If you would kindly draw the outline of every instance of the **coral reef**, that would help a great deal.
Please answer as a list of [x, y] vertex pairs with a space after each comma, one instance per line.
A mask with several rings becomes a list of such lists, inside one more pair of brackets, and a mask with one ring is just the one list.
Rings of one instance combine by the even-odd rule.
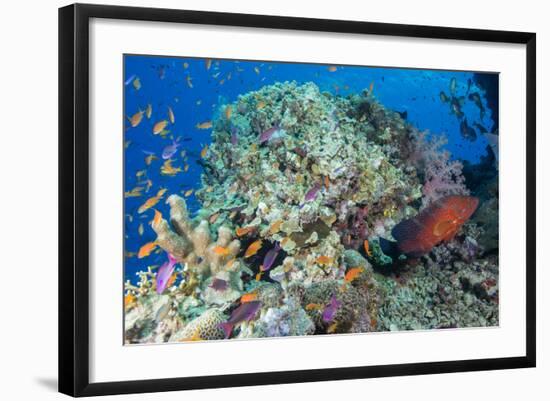
[[[170, 219], [156, 216], [152, 223], [157, 245], [179, 261], [172, 285], [160, 295], [155, 292], [155, 270], [142, 271], [139, 285], [126, 284], [125, 342], [130, 343], [224, 339], [225, 335], [220, 325], [232, 319], [236, 320], [229, 338], [249, 338], [494, 325], [498, 323], [498, 269], [496, 256], [490, 253], [498, 244], [498, 228], [487, 230], [498, 211], [498, 201], [485, 200], [476, 216], [465, 225], [453, 239], [435, 247], [428, 255], [412, 260], [391, 258], [383, 252], [379, 239], [391, 239], [391, 229], [401, 221], [414, 216], [432, 202], [450, 194], [468, 194], [461, 163], [451, 159], [440, 138], [431, 139], [378, 102], [369, 91], [344, 97], [321, 92], [314, 83], [277, 83], [240, 96], [234, 103], [220, 105], [220, 110], [232, 107], [230, 118], [222, 112], [212, 123], [212, 141], [200, 162], [204, 169], [201, 188], [195, 192], [202, 206], [195, 218], [190, 217], [185, 200], [177, 195], [169, 195]], [[238, 321], [231, 314], [249, 301], [259, 302], [259, 311], [252, 318]]]

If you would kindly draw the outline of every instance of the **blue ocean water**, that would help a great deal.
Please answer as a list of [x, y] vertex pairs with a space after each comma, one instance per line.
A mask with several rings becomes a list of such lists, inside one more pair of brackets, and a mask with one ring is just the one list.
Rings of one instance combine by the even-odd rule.
[[[461, 122], [465, 120], [471, 127], [475, 122], [490, 132], [497, 127], [498, 94], [498, 79], [497, 75], [468, 72], [349, 66], [330, 68], [326, 65], [226, 60], [213, 60], [207, 70], [205, 59], [126, 55], [124, 59], [124, 100], [125, 126], [130, 127], [128, 118], [152, 104], [152, 118], [144, 117], [137, 127], [127, 128], [124, 135], [125, 144], [124, 167], [125, 192], [142, 185], [148, 180], [153, 185], [141, 197], [125, 197], [125, 253], [137, 252], [142, 245], [156, 238], [149, 224], [155, 212], [152, 208], [141, 214], [137, 213], [138, 208], [161, 188], [167, 188], [167, 193], [182, 193], [200, 188], [202, 168], [197, 162], [204, 146], [210, 143], [210, 130], [196, 129], [197, 124], [214, 119], [219, 105], [235, 101], [238, 96], [276, 82], [295, 81], [299, 83], [314, 82], [321, 90], [344, 96], [372, 87], [374, 96], [386, 107], [406, 114], [406, 120], [421, 130], [428, 130], [433, 134], [445, 134], [448, 139], [446, 147], [454, 158], [476, 163], [487, 153], [487, 140], [478, 130], [475, 141], [465, 139], [461, 132]], [[175, 179], [160, 174], [163, 148], [171, 144], [170, 136], [180, 138], [180, 146], [174, 157], [174, 167], [189, 166], [189, 170]], [[153, 253], [148, 257], [141, 259], [134, 257], [125, 258], [125, 279], [136, 282], [136, 271], [145, 270], [148, 265], [161, 265], [165, 259], [164, 253]], [[173, 110], [175, 122], [167, 127], [170, 131], [166, 138], [151, 134], [155, 123], [168, 118], [168, 107]], [[459, 118], [451, 111], [450, 102], [452, 96], [459, 100], [464, 117]], [[201, 207], [192, 193], [187, 199], [188, 208], [195, 213]], [[479, 93], [484, 115], [480, 115], [480, 108], [468, 96], [473, 93]], [[169, 210], [163, 199], [154, 207], [167, 216]], [[153, 160], [151, 166], [146, 165], [147, 152], [153, 152], [160, 160]], [[443, 102], [441, 98], [442, 91], [450, 101]], [[455, 87], [454, 92], [450, 90], [451, 82]], [[180, 152], [185, 151], [185, 162]], [[140, 81], [136, 88], [136, 78]]]

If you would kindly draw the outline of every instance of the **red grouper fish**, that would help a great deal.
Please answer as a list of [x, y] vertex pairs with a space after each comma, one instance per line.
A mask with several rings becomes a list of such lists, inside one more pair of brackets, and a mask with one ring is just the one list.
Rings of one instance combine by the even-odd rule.
[[242, 304], [232, 312], [230, 319], [227, 322], [221, 323], [218, 326], [224, 331], [226, 340], [229, 337], [234, 327], [240, 323], [253, 320], [261, 306], [261, 301], [250, 301]]
[[408, 256], [415, 257], [421, 256], [431, 251], [433, 247], [442, 242], [451, 240], [456, 234], [460, 228], [471, 216], [475, 211], [479, 203], [479, 198], [469, 196], [451, 195], [442, 198], [432, 203], [426, 208], [413, 218], [404, 220], [395, 226], [392, 231], [392, 235], [397, 242], [397, 246], [400, 251]]

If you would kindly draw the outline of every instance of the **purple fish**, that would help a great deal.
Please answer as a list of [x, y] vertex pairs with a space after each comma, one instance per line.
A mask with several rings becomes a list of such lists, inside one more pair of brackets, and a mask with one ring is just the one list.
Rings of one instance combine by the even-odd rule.
[[309, 202], [314, 200], [321, 187], [317, 182], [306, 194], [305, 197], [304, 202]]
[[322, 318], [325, 323], [329, 323], [333, 320], [336, 313], [338, 309], [341, 305], [341, 302], [337, 300], [336, 296], [334, 295], [333, 295], [329, 304], [324, 309], [322, 314]]
[[212, 288], [217, 291], [222, 292], [226, 290], [228, 286], [228, 285], [227, 281], [218, 278], [214, 278], [210, 286]]
[[277, 125], [276, 125], [271, 128], [268, 129], [261, 133], [261, 134], [258, 139], [260, 144], [262, 144], [265, 142], [269, 141], [274, 136], [279, 133], [280, 129], [281, 128]]
[[159, 295], [164, 291], [169, 280], [175, 268], [175, 265], [179, 262], [169, 253], [167, 253], [168, 257], [168, 261], [166, 262], [160, 267], [156, 276], [156, 291]]
[[264, 258], [263, 263], [261, 267], [261, 271], [268, 271], [272, 266], [281, 248], [280, 247], [279, 243], [277, 243], [272, 249], [267, 252]]
[[169, 159], [177, 152], [180, 145], [178, 141], [173, 141], [171, 145], [166, 146], [163, 150], [162, 157], [165, 160]]
[[261, 301], [250, 301], [242, 304], [232, 312], [230, 319], [227, 322], [221, 323], [217, 326], [224, 330], [225, 338], [229, 338], [234, 327], [236, 325], [242, 322], [249, 321], [253, 320], [261, 306]]

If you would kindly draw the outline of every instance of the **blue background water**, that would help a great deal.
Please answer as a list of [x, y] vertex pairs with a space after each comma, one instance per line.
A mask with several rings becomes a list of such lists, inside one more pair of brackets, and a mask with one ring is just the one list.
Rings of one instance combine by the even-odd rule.
[[[125, 141], [131, 141], [125, 152], [125, 192], [139, 185], [143, 180], [136, 177], [136, 171], [147, 169], [147, 177], [154, 185], [144, 196], [125, 198], [125, 252], [137, 252], [142, 245], [156, 238], [149, 224], [153, 215], [153, 208], [139, 216], [137, 210], [148, 198], [154, 196], [160, 188], [168, 188], [167, 195], [154, 207], [167, 216], [169, 211], [163, 200], [170, 194], [199, 188], [202, 167], [196, 162], [204, 145], [210, 143], [210, 130], [197, 130], [196, 123], [212, 120], [220, 104], [235, 101], [239, 95], [274, 83], [294, 80], [299, 83], [314, 82], [324, 91], [343, 95], [362, 92], [372, 84], [374, 96], [387, 107], [402, 112], [407, 110], [407, 120], [422, 130], [428, 130], [434, 134], [446, 134], [448, 141], [446, 147], [454, 158], [476, 162], [486, 153], [487, 142], [483, 135], [478, 135], [475, 142], [466, 141], [460, 134], [460, 121], [450, 110], [449, 104], [441, 101], [439, 95], [442, 90], [450, 97], [449, 85], [452, 78], [457, 79], [456, 97], [467, 96], [469, 80], [471, 84], [470, 92], [480, 92], [486, 112], [485, 117], [481, 120], [479, 109], [472, 101], [466, 100], [462, 109], [469, 123], [477, 122], [490, 129], [493, 124], [483, 90], [472, 83], [475, 74], [468, 72], [339, 66], [331, 73], [326, 65], [215, 60], [207, 71], [204, 59], [177, 58], [125, 55], [124, 82], [133, 76], [139, 77], [142, 87], [137, 91], [130, 81], [125, 87], [125, 116], [131, 116], [139, 110], [145, 110], [148, 103], [152, 103], [153, 113], [150, 120], [144, 116], [139, 126], [125, 130]], [[160, 175], [162, 150], [172, 141], [151, 133], [154, 123], [168, 118], [168, 105], [175, 113], [175, 124], [167, 127], [175, 138], [180, 137], [185, 140], [174, 157], [173, 167], [184, 167], [180, 151], [186, 150], [190, 170], [172, 177]], [[136, 271], [145, 270], [148, 265], [161, 265], [165, 259], [164, 253], [153, 253], [148, 257], [141, 259], [135, 257], [125, 258], [125, 279], [136, 282]], [[158, 158], [147, 168], [144, 151], [155, 152]], [[187, 200], [188, 206], [194, 213], [200, 206], [192, 194]], [[143, 222], [144, 234], [139, 236], [138, 228]], [[133, 221], [129, 221], [128, 215], [134, 215]], [[189, 77], [193, 87], [188, 86]], [[130, 126], [125, 117], [125, 126]]]

